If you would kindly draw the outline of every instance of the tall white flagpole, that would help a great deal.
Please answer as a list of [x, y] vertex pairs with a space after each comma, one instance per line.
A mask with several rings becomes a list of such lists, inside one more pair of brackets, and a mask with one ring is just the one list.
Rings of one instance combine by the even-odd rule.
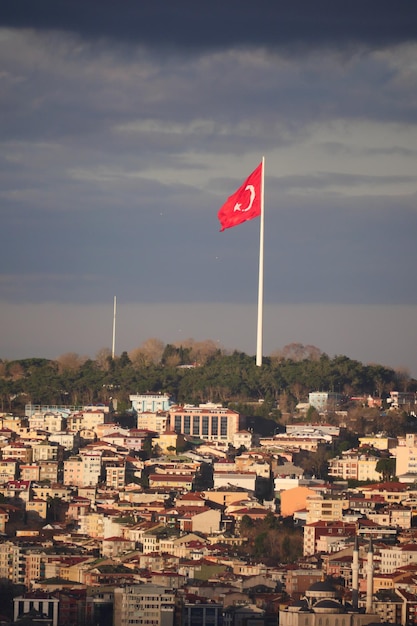
[[116, 358], [115, 357], [115, 342], [116, 322], [116, 296], [114, 296], [114, 301], [113, 320], [113, 324], [112, 343], [112, 359]]
[[257, 367], [262, 365], [263, 339], [263, 293], [264, 271], [264, 182], [265, 162], [265, 158], [263, 155], [262, 160], [261, 191], [261, 204], [260, 229], [259, 267], [258, 292], [258, 309], [257, 332], [257, 340], [256, 363]]

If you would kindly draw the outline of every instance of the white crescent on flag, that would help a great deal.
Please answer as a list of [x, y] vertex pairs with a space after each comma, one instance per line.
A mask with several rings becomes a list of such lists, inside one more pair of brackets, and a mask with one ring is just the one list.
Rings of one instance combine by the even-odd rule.
[[242, 207], [241, 203], [236, 203], [233, 210], [235, 211], [246, 212], [250, 210], [251, 209], [256, 196], [255, 189], [253, 185], [248, 185], [245, 187], [245, 191], [250, 191], [250, 197], [248, 206], [244, 209], [242, 209]]

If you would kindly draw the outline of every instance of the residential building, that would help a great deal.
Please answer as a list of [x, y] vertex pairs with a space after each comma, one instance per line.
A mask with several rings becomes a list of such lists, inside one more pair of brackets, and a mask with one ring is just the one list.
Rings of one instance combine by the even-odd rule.
[[59, 461], [62, 457], [62, 449], [58, 443], [47, 441], [43, 441], [32, 445], [33, 453], [32, 458], [34, 462], [47, 461]]
[[332, 542], [338, 542], [344, 538], [354, 536], [356, 533], [356, 525], [353, 523], [348, 523], [341, 521], [326, 521], [320, 520], [315, 522], [306, 524], [304, 527], [304, 533], [303, 552], [304, 556], [316, 554], [319, 550], [318, 545], [324, 536], [328, 540], [328, 544]]
[[1, 448], [2, 459], [8, 460], [11, 459], [18, 461], [23, 464], [32, 464], [32, 459], [33, 451], [31, 446], [17, 441], [18, 442], [13, 442]]
[[173, 403], [171, 398], [168, 394], [156, 393], [147, 393], [143, 394], [133, 394], [128, 397], [132, 403], [133, 410], [137, 413], [144, 413], [148, 412], [153, 413], [164, 412], [169, 411]]
[[328, 521], [338, 521], [342, 520], [343, 514], [343, 510], [348, 508], [349, 502], [348, 500], [342, 497], [338, 498], [322, 494], [314, 494], [316, 495], [307, 496], [306, 500], [307, 516], [307, 525], [321, 520]]
[[149, 430], [157, 433], [160, 435], [166, 431], [168, 427], [169, 423], [169, 415], [168, 411], [161, 411], [155, 412], [145, 411], [141, 411], [137, 413], [137, 426], [136, 426], [138, 430]]
[[128, 626], [132, 625], [147, 626], [173, 626], [174, 620], [174, 613], [175, 595], [173, 589], [150, 584], [140, 584], [136, 585], [130, 585], [123, 587], [116, 587], [114, 591], [114, 623], [118, 626]]
[[18, 465], [16, 459], [6, 459], [0, 461], [0, 484], [13, 480], [17, 477], [17, 469]]
[[46, 412], [44, 413], [34, 413], [28, 418], [29, 426], [30, 430], [34, 431], [39, 430], [47, 431], [52, 433], [62, 431], [64, 427], [64, 419], [61, 413]]

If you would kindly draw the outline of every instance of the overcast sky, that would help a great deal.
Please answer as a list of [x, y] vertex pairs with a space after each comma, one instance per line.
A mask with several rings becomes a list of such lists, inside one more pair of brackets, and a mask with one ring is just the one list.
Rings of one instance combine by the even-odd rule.
[[374, 0], [349, 2], [298, 0], [229, 1], [63, 0], [3, 0], [0, 18], [0, 194], [0, 358], [55, 357], [69, 350], [92, 356], [112, 342], [113, 298], [117, 296], [116, 353], [131, 350], [152, 336], [173, 343], [189, 337], [214, 340], [226, 348], [255, 354], [259, 239], [259, 219], [220, 233], [216, 211], [265, 157], [265, 285], [264, 352], [265, 356], [293, 341], [314, 345], [331, 356], [341, 353], [358, 360], [407, 369], [417, 378], [417, 205], [417, 2], [411, 1]]

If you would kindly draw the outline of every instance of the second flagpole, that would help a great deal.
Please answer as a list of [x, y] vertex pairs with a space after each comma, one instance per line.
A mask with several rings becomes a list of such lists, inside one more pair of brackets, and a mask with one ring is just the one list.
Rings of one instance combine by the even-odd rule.
[[258, 308], [257, 331], [256, 365], [261, 367], [262, 363], [263, 343], [263, 293], [264, 271], [264, 187], [265, 165], [265, 158], [263, 155], [262, 160], [261, 192], [260, 235], [259, 258], [258, 298]]

